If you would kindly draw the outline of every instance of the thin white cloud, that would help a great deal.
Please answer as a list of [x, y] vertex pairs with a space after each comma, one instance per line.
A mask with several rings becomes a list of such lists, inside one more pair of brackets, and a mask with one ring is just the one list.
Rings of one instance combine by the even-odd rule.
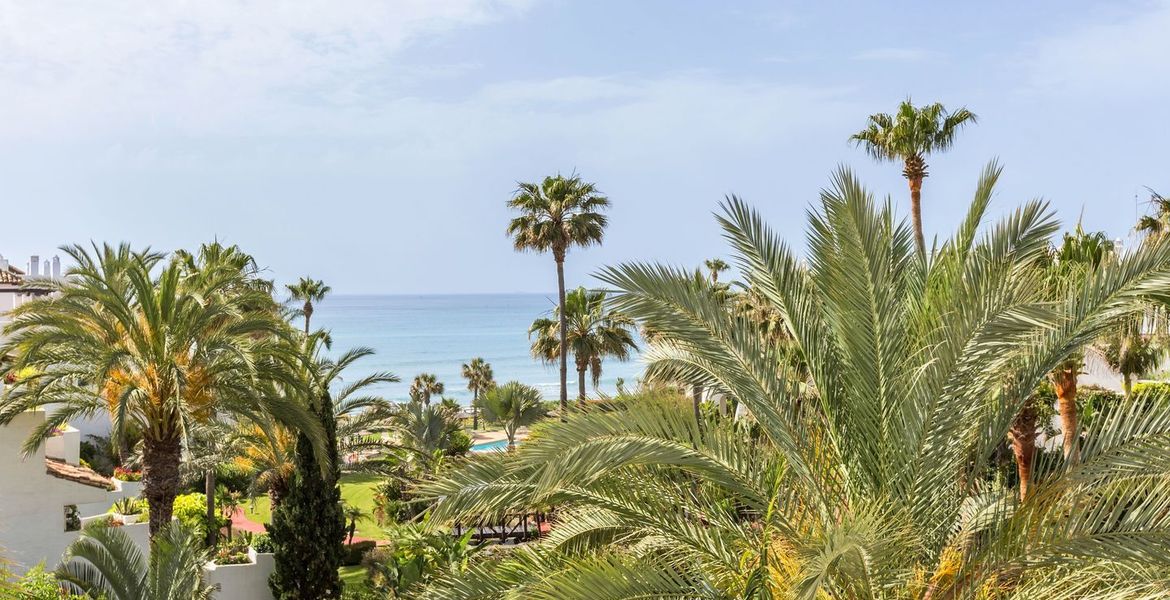
[[131, 123], [144, 127], [198, 133], [213, 128], [229, 129], [264, 117], [288, 104], [358, 105], [388, 79], [419, 77], [418, 69], [394, 65], [393, 56], [412, 40], [515, 15], [533, 0], [377, 0], [282, 2], [276, 0], [176, 2], [134, 0], [98, 7], [86, 1], [30, 2], [0, 1], [0, 85], [6, 91], [0, 99], [0, 112], [6, 115], [0, 130], [36, 134], [113, 130]]
[[1128, 95], [1156, 93], [1163, 96], [1170, 91], [1170, 19], [1170, 0], [1147, 4], [1138, 12], [1094, 16], [1093, 23], [1037, 42], [1024, 60], [1033, 90], [1083, 94], [1121, 99]]
[[852, 60], [878, 62], [919, 62], [937, 58], [938, 54], [932, 51], [920, 48], [909, 48], [889, 47], [869, 49], [858, 53], [852, 56]]

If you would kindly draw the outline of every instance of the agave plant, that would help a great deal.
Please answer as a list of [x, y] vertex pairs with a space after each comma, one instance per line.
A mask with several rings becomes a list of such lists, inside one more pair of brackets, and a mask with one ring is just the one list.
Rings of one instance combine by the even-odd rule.
[[[1170, 567], [1170, 409], [1164, 401], [1132, 400], [1093, 421], [1078, 462], [1038, 460], [1036, 481], [1026, 500], [987, 472], [1017, 413], [1049, 371], [1116, 321], [1142, 309], [1139, 301], [1165, 301], [1170, 284], [1170, 244], [1152, 243], [1088, 273], [1081, 288], [1055, 300], [1046, 299], [1032, 268], [1058, 227], [1045, 204], [1033, 201], [979, 233], [999, 170], [993, 164], [982, 175], [968, 214], [952, 238], [929, 260], [918, 259], [913, 231], [842, 170], [810, 216], [806, 259], [801, 260], [745, 203], [731, 197], [719, 219], [746, 284], [778, 313], [786, 330], [784, 346], [690, 282], [691, 273], [659, 265], [631, 264], [605, 270], [601, 278], [616, 291], [615, 305], [654, 329], [672, 369], [737, 401], [750, 411], [750, 420], [699, 423], [687, 414], [686, 401], [633, 402], [553, 425], [513, 453], [477, 457], [424, 489], [436, 503], [431, 522], [472, 522], [542, 506], [559, 506], [559, 518], [547, 538], [500, 561], [477, 561], [461, 576], [442, 579], [427, 592], [430, 598], [1113, 598], [1162, 597], [1170, 591], [1165, 575]], [[800, 353], [802, 368], [791, 368], [789, 343]]]
[[197, 536], [177, 523], [166, 526], [153, 539], [148, 558], [122, 529], [95, 523], [85, 528], [79, 538], [69, 546], [56, 573], [58, 578], [70, 592], [108, 600], [204, 600], [212, 597], [213, 587], [204, 585], [202, 578], [202, 567], [209, 557]]

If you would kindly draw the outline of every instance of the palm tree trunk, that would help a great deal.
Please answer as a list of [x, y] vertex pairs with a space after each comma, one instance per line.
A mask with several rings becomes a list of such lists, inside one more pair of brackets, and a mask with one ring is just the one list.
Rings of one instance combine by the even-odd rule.
[[911, 212], [916, 244], [920, 255], [924, 257], [926, 254], [921, 214], [921, 199], [922, 177], [912, 177], [909, 181], [911, 200]]
[[693, 413], [697, 424], [701, 427], [702, 421], [700, 409], [700, 405], [703, 394], [703, 386], [700, 384], [694, 384], [692, 387], [692, 395]]
[[1130, 373], [1123, 373], [1122, 378], [1123, 394], [1126, 399], [1130, 398], [1132, 394], [1132, 379]]
[[579, 395], [578, 402], [581, 407], [584, 407], [586, 402], [586, 372], [588, 367], [578, 364], [577, 366], [579, 390]]
[[305, 320], [305, 332], [306, 338], [310, 331], [310, 320], [312, 315], [313, 309], [311, 302], [306, 301], [303, 307], [303, 309]]
[[1060, 415], [1063, 441], [1063, 451], [1067, 461], [1076, 462], [1079, 457], [1079, 432], [1076, 400], [1078, 367], [1072, 368], [1062, 368], [1052, 372], [1052, 379], [1055, 392], [1058, 399], [1058, 411]]
[[143, 482], [144, 494], [149, 504], [149, 531], [152, 539], [171, 521], [173, 514], [173, 504], [181, 483], [179, 468], [181, 463], [181, 443], [177, 435], [165, 440], [153, 440], [149, 438], [144, 440], [143, 463]]
[[558, 282], [559, 321], [560, 363], [560, 408], [562, 421], [567, 420], [568, 403], [567, 398], [567, 317], [565, 313], [566, 296], [564, 274], [564, 256], [562, 251], [556, 258]]
[[[205, 475], [206, 519], [207, 527], [206, 543], [209, 548], [215, 546], [218, 535], [218, 529], [214, 526], [217, 521], [215, 507], [216, 475], [215, 468], [206, 470]], [[229, 526], [229, 537], [230, 535], [230, 524]]]
[[1037, 411], [1029, 404], [1023, 407], [1013, 422], [1009, 434], [1016, 461], [1019, 480], [1019, 496], [1021, 501], [1026, 500], [1029, 490], [1035, 453]]
[[476, 431], [478, 428], [478, 388], [473, 391], [473, 402], [472, 406], [473, 418], [473, 431]]

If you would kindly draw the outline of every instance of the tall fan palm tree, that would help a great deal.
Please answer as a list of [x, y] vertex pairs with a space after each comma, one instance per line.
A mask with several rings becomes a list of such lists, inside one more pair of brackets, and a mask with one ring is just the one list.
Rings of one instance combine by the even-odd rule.
[[153, 540], [147, 557], [123, 529], [96, 523], [85, 528], [78, 539], [69, 546], [56, 573], [58, 578], [70, 592], [107, 600], [204, 600], [212, 598], [215, 589], [202, 581], [202, 569], [209, 557], [209, 551], [203, 547], [196, 535], [179, 524], [169, 524]]
[[179, 489], [183, 442], [188, 423], [210, 420], [217, 415], [253, 416], [267, 414], [319, 441], [321, 428], [305, 406], [282, 398], [266, 398], [257, 393], [262, 381], [287, 379], [289, 355], [285, 323], [265, 311], [253, 310], [272, 299], [220, 271], [191, 285], [177, 261], [161, 266], [162, 254], [106, 245], [91, 252], [77, 245], [64, 248], [76, 264], [63, 279], [52, 283], [55, 295], [25, 303], [14, 311], [0, 353], [15, 356], [14, 368], [35, 373], [17, 381], [0, 401], [0, 424], [27, 410], [45, 406], [52, 411], [42, 426], [31, 433], [23, 448], [31, 454], [53, 430], [72, 419], [108, 412], [118, 438], [132, 422], [143, 432], [143, 492], [150, 505], [150, 531], [155, 536], [171, 520], [173, 500]]
[[1136, 231], [1146, 236], [1159, 237], [1170, 231], [1170, 199], [1150, 189], [1150, 203], [1154, 209], [1154, 215], [1143, 215], [1139, 220], [1135, 228]]
[[545, 413], [542, 403], [542, 395], [537, 388], [512, 381], [488, 391], [483, 400], [485, 419], [502, 425], [508, 441], [509, 450], [515, 449], [515, 438], [518, 428], [532, 425], [544, 417]]
[[897, 112], [893, 114], [881, 113], [871, 115], [866, 128], [850, 137], [850, 141], [865, 148], [866, 152], [876, 159], [883, 161], [901, 161], [904, 167], [903, 174], [909, 181], [911, 197], [911, 213], [914, 229], [915, 240], [920, 254], [925, 256], [926, 250], [921, 217], [921, 191], [923, 179], [928, 176], [926, 156], [933, 153], [947, 151], [953, 144], [957, 133], [965, 124], [978, 122], [976, 115], [964, 108], [949, 113], [940, 102], [917, 107], [908, 99], [900, 104]]
[[1015, 416], [1041, 380], [1067, 356], [1148, 300], [1170, 301], [1170, 242], [1146, 246], [1088, 274], [1080, 289], [1054, 301], [1045, 297], [1033, 271], [1057, 226], [1043, 202], [1028, 203], [997, 224], [980, 227], [998, 171], [986, 171], [966, 218], [932, 262], [919, 259], [912, 230], [846, 172], [837, 174], [810, 220], [807, 256], [802, 260], [738, 198], [727, 200], [720, 220], [747, 283], [784, 316], [783, 321], [808, 370], [799, 374], [757, 328], [693, 285], [690, 272], [662, 265], [632, 264], [605, 270], [600, 277], [616, 293], [615, 304], [671, 342], [672, 360], [749, 410], [750, 428], [724, 420], [703, 429], [682, 409], [687, 400], [623, 401], [550, 426], [510, 456], [482, 456], [426, 487], [424, 496], [436, 500], [431, 522], [468, 522], [555, 504], [560, 518], [547, 537], [497, 562], [476, 561], [466, 572], [442, 578], [428, 598], [761, 598], [846, 599], [1124, 598], [1164, 596], [1170, 557], [1160, 549], [1170, 538], [1170, 463], [1165, 459], [1170, 430], [1170, 405], [1148, 399], [1123, 403], [1093, 422], [1079, 462], [1041, 461], [1038, 481], [1025, 501], [989, 471]]
[[416, 376], [412, 382], [410, 390], [410, 397], [412, 401], [418, 401], [428, 406], [433, 395], [442, 395], [445, 390], [445, 386], [442, 382], [437, 380], [437, 375], [430, 373], [423, 373]]
[[300, 311], [304, 318], [304, 331], [307, 336], [310, 331], [310, 321], [314, 311], [314, 305], [321, 302], [332, 291], [330, 286], [325, 285], [322, 280], [315, 280], [310, 277], [303, 277], [295, 284], [286, 285], [286, 289], [290, 294], [292, 301], [302, 303]]
[[704, 261], [704, 265], [708, 270], [711, 281], [713, 284], [718, 283], [719, 274], [729, 269], [730, 265], [720, 258], [713, 258]]
[[473, 431], [478, 429], [479, 403], [480, 395], [495, 385], [493, 372], [490, 364], [479, 357], [475, 357], [468, 363], [462, 364], [462, 375], [468, 382], [468, 388], [473, 394], [472, 406], [473, 424]]
[[[566, 347], [574, 354], [579, 386], [579, 402], [584, 403], [586, 399], [586, 373], [590, 371], [594, 387], [598, 385], [601, 376], [603, 359], [610, 356], [624, 362], [636, 347], [633, 335], [634, 321], [627, 316], [606, 306], [604, 292], [590, 292], [581, 286], [568, 294], [562, 309], [554, 308], [554, 319], [541, 318], [534, 321], [528, 333], [537, 337], [532, 344], [532, 354], [543, 361], [552, 362], [562, 357], [561, 348]], [[562, 343], [558, 335], [562, 323], [567, 323], [567, 344]]]
[[[561, 313], [559, 338], [562, 348], [567, 344], [568, 326], [565, 316], [566, 290], [564, 275], [564, 262], [569, 249], [575, 246], [584, 247], [601, 243], [608, 219], [601, 213], [609, 207], [609, 200], [601, 194], [593, 183], [586, 182], [576, 175], [569, 177], [558, 175], [546, 177], [541, 183], [520, 183], [515, 195], [508, 203], [509, 207], [522, 213], [510, 221], [507, 232], [513, 238], [515, 250], [522, 251], [552, 252], [556, 264], [558, 285], [558, 306]], [[566, 417], [568, 408], [567, 381], [567, 353], [560, 352], [560, 402], [562, 420]]]

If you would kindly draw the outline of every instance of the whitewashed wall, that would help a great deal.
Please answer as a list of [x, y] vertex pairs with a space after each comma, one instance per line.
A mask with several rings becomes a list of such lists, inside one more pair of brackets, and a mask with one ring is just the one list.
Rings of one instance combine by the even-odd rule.
[[260, 554], [250, 551], [249, 556], [254, 562], [250, 564], [219, 566], [209, 562], [204, 568], [205, 580], [209, 585], [220, 585], [219, 592], [214, 595], [216, 600], [269, 600], [274, 598], [268, 585], [268, 579], [274, 569], [274, 558], [272, 554]]

